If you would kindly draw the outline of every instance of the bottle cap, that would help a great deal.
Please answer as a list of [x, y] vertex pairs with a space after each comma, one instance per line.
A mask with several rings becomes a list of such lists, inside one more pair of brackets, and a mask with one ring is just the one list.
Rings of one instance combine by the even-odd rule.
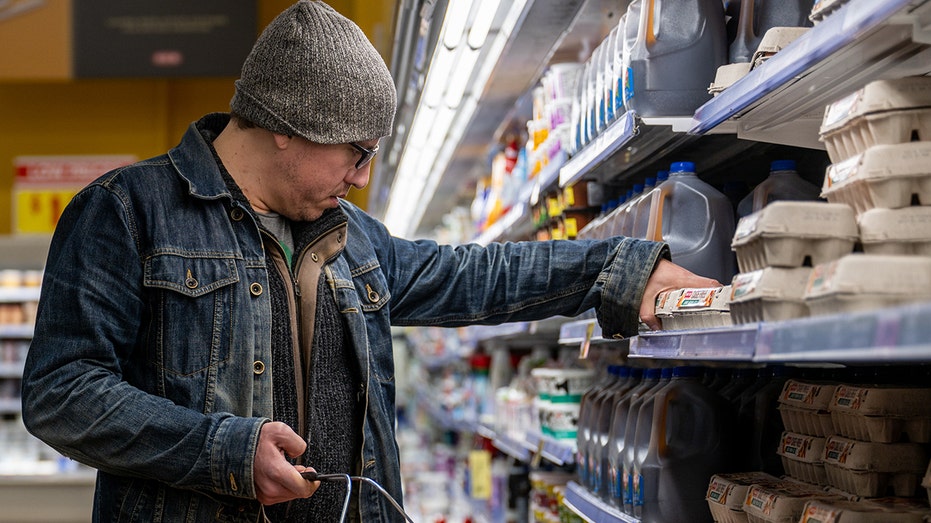
[[678, 173], [682, 172], [691, 173], [695, 173], [695, 166], [694, 162], [672, 162], [670, 169], [670, 173]]
[[793, 160], [776, 160], [771, 162], [770, 169], [771, 172], [782, 171], [796, 171], [796, 162]]

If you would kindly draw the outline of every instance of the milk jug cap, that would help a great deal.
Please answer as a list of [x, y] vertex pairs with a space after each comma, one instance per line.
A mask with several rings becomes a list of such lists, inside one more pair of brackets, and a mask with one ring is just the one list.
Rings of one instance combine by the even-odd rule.
[[671, 378], [673, 373], [673, 369], [668, 367], [667, 368], [663, 368], [661, 374], [662, 379], [669, 379]]
[[796, 171], [796, 162], [793, 160], [776, 160], [771, 162], [770, 170], [771, 172], [782, 171]]
[[644, 183], [636, 183], [634, 186], [633, 190], [633, 194], [635, 195], [643, 192], [644, 187]]
[[695, 173], [695, 166], [694, 162], [672, 162], [670, 169], [670, 173]]
[[654, 187], [656, 183], [656, 178], [654, 177], [647, 177], [645, 178], [644, 187]]
[[656, 183], [657, 185], [663, 181], [667, 180], [669, 175], [669, 171], [663, 170], [661, 170], [657, 172], [656, 179]]
[[674, 368], [672, 378], [697, 378], [702, 375], [702, 371], [699, 367], [693, 366], [680, 366]]
[[620, 378], [626, 378], [630, 375], [630, 371], [629, 367], [621, 365], [618, 365], [615, 371], [615, 375]]
[[658, 380], [661, 375], [661, 369], [657, 368], [651, 368], [645, 370], [644, 375], [644, 379], [649, 380]]

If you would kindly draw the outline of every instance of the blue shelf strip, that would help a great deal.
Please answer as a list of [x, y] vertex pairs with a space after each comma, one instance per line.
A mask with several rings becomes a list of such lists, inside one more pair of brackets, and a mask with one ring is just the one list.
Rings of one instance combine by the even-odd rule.
[[639, 519], [625, 514], [606, 503], [575, 482], [569, 482], [566, 487], [564, 500], [567, 506], [575, 513], [594, 523], [639, 523]]
[[742, 111], [761, 98], [779, 89], [844, 47], [852, 44], [864, 34], [911, 4], [914, 0], [888, 0], [880, 2], [872, 0], [849, 0], [849, 2], [809, 31], [791, 43], [759, 67], [755, 69], [699, 108], [694, 115], [695, 123], [689, 134], [703, 134]]

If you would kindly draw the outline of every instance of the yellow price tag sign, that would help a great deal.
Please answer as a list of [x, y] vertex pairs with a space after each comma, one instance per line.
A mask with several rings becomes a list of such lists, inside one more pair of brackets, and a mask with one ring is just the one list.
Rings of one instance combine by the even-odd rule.
[[477, 500], [485, 500], [490, 499], [492, 491], [492, 476], [491, 453], [484, 450], [474, 450], [470, 452], [468, 459], [471, 487], [471, 498]]
[[79, 189], [60, 190], [50, 189], [18, 189], [15, 195], [14, 233], [49, 233], [53, 232], [64, 209]]

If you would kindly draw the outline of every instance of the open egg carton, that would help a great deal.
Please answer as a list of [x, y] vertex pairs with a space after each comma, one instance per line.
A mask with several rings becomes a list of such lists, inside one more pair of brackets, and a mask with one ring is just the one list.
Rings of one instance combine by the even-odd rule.
[[806, 503], [802, 516], [798, 523], [922, 523], [924, 517], [928, 517], [931, 513], [927, 507], [913, 500], [905, 498], [879, 498], [862, 500], [812, 500]]
[[743, 508], [747, 493], [752, 485], [777, 485], [783, 481], [778, 478], [762, 471], [737, 473], [717, 474], [711, 477], [706, 497], [713, 520], [717, 523], [748, 523], [747, 515]]
[[707, 288], [690, 288], [680, 289], [663, 293], [658, 297], [656, 305], [656, 315], [662, 322], [664, 329], [669, 330], [695, 329], [726, 326], [732, 325], [729, 307], [729, 301], [731, 293], [731, 285], [721, 287]]
[[730, 312], [733, 323], [740, 324], [768, 321], [779, 321], [808, 316], [808, 309], [804, 297], [811, 271], [809, 267], [782, 268], [778, 267], [767, 267], [762, 269], [735, 275], [731, 284]]
[[837, 163], [860, 153], [877, 144], [896, 144], [916, 141], [931, 140], [931, 77], [914, 76], [890, 80], [878, 80], [870, 83], [861, 89], [830, 104], [826, 107], [819, 135], [832, 162]]
[[823, 457], [823, 461], [829, 484], [834, 487], [857, 496], [872, 497], [880, 497], [891, 495], [902, 497], [912, 497], [916, 495], [923, 475], [928, 464], [928, 457], [924, 447], [916, 443], [880, 443], [860, 441], [839, 436], [831, 436], [826, 440]]
[[815, 486], [787, 480], [775, 485], [755, 485], [751, 486], [745, 498], [743, 508], [750, 523], [797, 523], [802, 515], [806, 503], [812, 500], [837, 500], [842, 499], [839, 495], [830, 493]]
[[931, 257], [853, 253], [834, 261], [814, 266], [805, 295], [805, 301], [812, 316], [870, 310], [923, 301], [931, 300]]
[[839, 385], [836, 389], [828, 409], [837, 434], [847, 437], [864, 441], [890, 443], [906, 440], [917, 443], [931, 443], [931, 388], [923, 387]]
[[774, 201], [758, 211], [742, 218], [738, 223], [732, 243], [732, 248], [736, 254], [740, 272], [748, 272], [768, 267], [801, 267], [809, 259], [812, 265], [823, 263], [834, 260], [852, 252], [859, 237], [859, 232], [853, 210], [848, 205], [806, 201]]
[[828, 167], [824, 179], [821, 196], [833, 203], [845, 203], [853, 207], [857, 214], [861, 215], [869, 209], [878, 208], [896, 209], [910, 206], [916, 199], [920, 205], [931, 205], [931, 142], [910, 142], [898, 144], [872, 146], [863, 152]]
[[778, 399], [778, 409], [784, 425], [787, 431], [795, 433], [820, 437], [825, 437], [835, 434], [833, 423], [828, 409], [837, 385], [828, 383], [814, 383], [791, 379], [785, 383]]
[[792, 478], [811, 484], [824, 486], [828, 484], [827, 477], [822, 460], [826, 438], [783, 431], [777, 451], [786, 472]]

